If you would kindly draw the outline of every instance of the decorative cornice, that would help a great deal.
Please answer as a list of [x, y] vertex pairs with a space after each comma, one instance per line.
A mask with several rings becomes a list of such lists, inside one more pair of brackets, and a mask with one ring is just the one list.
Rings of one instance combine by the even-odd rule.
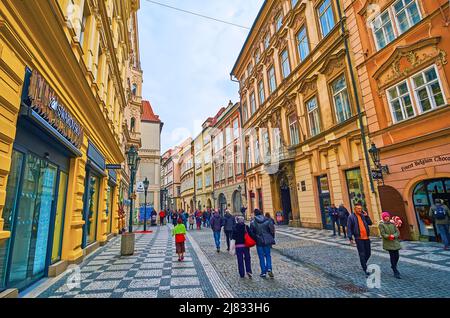
[[346, 50], [342, 49], [340, 51], [335, 54], [333, 54], [325, 60], [324, 64], [323, 65], [319, 70], [319, 72], [327, 76], [328, 76], [332, 73], [334, 69], [338, 68], [339, 69], [343, 68], [345, 65], [345, 61], [344, 59], [345, 55], [345, 51]]

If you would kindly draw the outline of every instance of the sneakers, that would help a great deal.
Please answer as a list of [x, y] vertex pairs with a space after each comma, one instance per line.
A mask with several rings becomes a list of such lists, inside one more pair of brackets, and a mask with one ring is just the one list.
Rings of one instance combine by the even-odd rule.
[[250, 278], [248, 279], [252, 279], [253, 276], [252, 273], [247, 273], [247, 276]]
[[219, 247], [218, 249], [217, 247], [217, 253], [221, 252], [220, 251]]
[[274, 275], [272, 271], [268, 271], [268, 273], [269, 277], [274, 278]]
[[266, 274], [260, 274], [261, 279], [262, 278], [266, 278]]
[[181, 262], [181, 258], [178, 258], [178, 261]]
[[184, 256], [182, 256], [181, 259], [182, 262], [184, 260]]

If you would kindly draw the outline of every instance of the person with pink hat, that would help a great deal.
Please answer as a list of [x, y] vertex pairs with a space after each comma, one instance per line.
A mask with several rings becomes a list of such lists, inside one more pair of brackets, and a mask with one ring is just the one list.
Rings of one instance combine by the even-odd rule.
[[383, 249], [389, 252], [390, 255], [391, 267], [394, 273], [394, 278], [401, 279], [400, 274], [397, 268], [398, 260], [399, 262], [399, 250], [401, 249], [401, 245], [399, 240], [400, 234], [399, 230], [395, 224], [391, 222], [391, 216], [389, 212], [382, 212], [382, 221], [379, 225], [379, 229], [383, 240]]

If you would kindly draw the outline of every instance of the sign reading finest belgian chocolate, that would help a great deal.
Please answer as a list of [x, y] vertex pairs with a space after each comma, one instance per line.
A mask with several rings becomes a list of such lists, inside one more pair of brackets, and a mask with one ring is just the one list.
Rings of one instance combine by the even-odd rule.
[[31, 75], [28, 93], [31, 103], [31, 108], [35, 111], [74, 145], [75, 147], [80, 148], [83, 138], [83, 128], [79, 123], [59, 101], [57, 96], [54, 91], [41, 75], [35, 70], [33, 70]]
[[404, 165], [401, 166], [401, 171], [404, 172], [416, 167], [423, 167], [432, 164], [450, 164], [450, 155], [448, 154], [446, 155], [439, 155], [432, 157], [420, 159], [414, 161], [408, 164]]

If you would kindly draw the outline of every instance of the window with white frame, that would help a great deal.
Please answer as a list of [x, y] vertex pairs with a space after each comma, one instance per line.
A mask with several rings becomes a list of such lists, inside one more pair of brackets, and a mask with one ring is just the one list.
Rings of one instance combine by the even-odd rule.
[[275, 70], [273, 65], [269, 68], [268, 72], [269, 84], [269, 90], [270, 94], [274, 92], [276, 89], [276, 85]]
[[202, 187], [202, 177], [197, 177], [197, 189], [201, 189]]
[[267, 33], [264, 38], [264, 49], [268, 49], [270, 44], [270, 32], [267, 32]]
[[276, 20], [276, 32], [277, 32], [281, 29], [283, 22], [282, 24], [283, 17], [282, 13], [281, 13], [277, 15]]
[[238, 146], [235, 152], [235, 160], [236, 170], [236, 174], [241, 174], [242, 170], [241, 166], [240, 151], [239, 147]]
[[310, 129], [311, 136], [314, 136], [320, 133], [320, 129], [319, 110], [318, 105], [316, 97], [313, 97], [313, 98], [307, 101], [306, 104], [308, 113], [308, 117]]
[[318, 13], [321, 27], [322, 37], [324, 37], [331, 31], [335, 24], [332, 6], [331, 0], [324, 0], [321, 4], [318, 9]]
[[416, 100], [419, 107], [421, 113], [434, 109], [445, 104], [445, 101], [442, 89], [439, 80], [436, 68], [433, 64], [433, 66], [413, 76], [412, 79]]
[[233, 140], [232, 135], [232, 128], [230, 127], [226, 127], [226, 145], [227, 145]]
[[247, 146], [246, 149], [246, 164], [249, 169], [252, 165], [251, 163], [252, 163], [251, 155], [250, 146]]
[[261, 106], [265, 101], [264, 84], [263, 80], [259, 81], [258, 86], [258, 88], [259, 102]]
[[248, 76], [250, 76], [252, 72], [253, 68], [253, 63], [252, 65], [251, 61], [247, 67], [247, 72]]
[[394, 30], [390, 16], [389, 10], [387, 10], [374, 19], [371, 24], [374, 35], [377, 48], [379, 50], [383, 48], [388, 44], [394, 40], [396, 36]]
[[402, 121], [411, 117], [415, 116], [415, 112], [412, 103], [411, 95], [408, 87], [407, 80], [389, 89], [388, 90], [388, 98], [391, 109], [391, 112], [395, 123]]
[[253, 115], [256, 111], [256, 104], [255, 95], [253, 91], [250, 95], [250, 99], [251, 111], [251, 115]]
[[239, 125], [238, 118], [236, 118], [233, 122], [233, 138], [234, 140], [238, 138], [239, 136]]
[[288, 120], [289, 124], [289, 128], [291, 145], [295, 145], [299, 144], [299, 131], [297, 117], [295, 113], [294, 113], [290, 115], [289, 114]]
[[282, 52], [281, 57], [282, 62], [281, 60], [283, 78], [285, 78], [289, 76], [290, 72], [289, 55], [287, 49], [286, 49]]
[[398, 28], [400, 35], [406, 31], [419, 22], [421, 18], [418, 6], [416, 0], [399, 0], [393, 4], [393, 7]]
[[299, 32], [297, 36], [298, 46], [298, 50], [300, 58], [300, 61], [302, 61], [308, 56], [309, 52], [308, 35], [307, 37], [306, 27], [302, 27]]
[[348, 94], [346, 85], [345, 76], [343, 75], [333, 82], [332, 85], [333, 97], [336, 115], [337, 122], [339, 123], [343, 122], [351, 117], [351, 111]]

